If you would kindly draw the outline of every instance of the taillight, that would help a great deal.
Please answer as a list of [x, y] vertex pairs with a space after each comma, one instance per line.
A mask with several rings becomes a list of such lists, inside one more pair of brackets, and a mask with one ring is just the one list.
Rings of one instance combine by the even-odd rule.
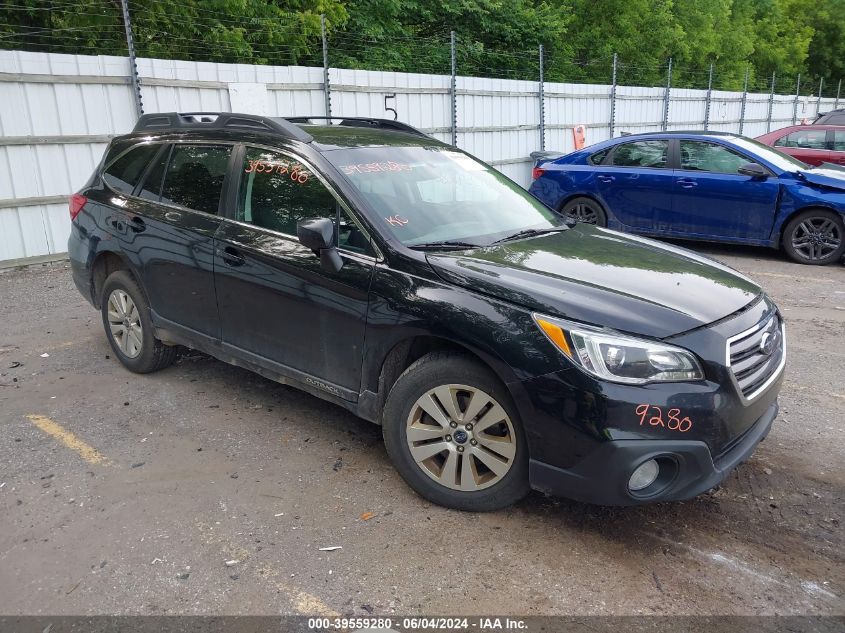
[[69, 211], [71, 220], [74, 220], [81, 211], [84, 206], [88, 201], [86, 197], [80, 194], [73, 194], [69, 199]]
[[545, 170], [541, 167], [535, 166], [532, 170], [532, 180], [535, 180], [542, 176]]

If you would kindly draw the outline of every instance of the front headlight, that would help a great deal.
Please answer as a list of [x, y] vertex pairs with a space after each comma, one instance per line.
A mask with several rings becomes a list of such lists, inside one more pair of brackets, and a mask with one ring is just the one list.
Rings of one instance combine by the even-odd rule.
[[697, 358], [689, 351], [657, 341], [636, 338], [533, 313], [534, 320], [550, 341], [564, 354], [589, 373], [605, 380], [629, 384], [642, 384], [653, 382], [691, 381], [704, 379], [704, 373]]

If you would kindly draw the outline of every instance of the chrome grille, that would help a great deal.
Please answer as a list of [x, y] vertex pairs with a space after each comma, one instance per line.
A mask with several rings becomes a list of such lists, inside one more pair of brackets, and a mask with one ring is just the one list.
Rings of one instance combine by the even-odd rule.
[[785, 363], [785, 332], [782, 319], [776, 311], [755, 327], [728, 339], [728, 363], [740, 391], [746, 400], [752, 400], [764, 390], [780, 373]]

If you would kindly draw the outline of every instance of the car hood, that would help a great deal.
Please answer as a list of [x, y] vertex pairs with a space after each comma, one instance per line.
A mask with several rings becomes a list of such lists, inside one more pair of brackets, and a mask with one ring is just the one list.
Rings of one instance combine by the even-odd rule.
[[652, 337], [664, 338], [705, 325], [738, 311], [755, 299], [762, 291], [757, 284], [724, 265], [681, 248], [646, 239], [588, 225], [579, 225], [571, 230], [475, 250], [447, 253], [429, 253], [427, 258], [436, 273], [444, 279], [482, 293], [521, 305], [533, 311]]
[[845, 190], [845, 168], [829, 163], [823, 163], [820, 167], [799, 172], [800, 177], [810, 183], [824, 187]]

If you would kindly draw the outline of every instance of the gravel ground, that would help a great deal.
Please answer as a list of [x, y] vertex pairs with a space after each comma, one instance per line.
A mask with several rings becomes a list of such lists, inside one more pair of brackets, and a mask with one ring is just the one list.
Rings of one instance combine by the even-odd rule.
[[518, 614], [843, 614], [845, 539], [842, 528], [845, 487], [845, 268], [795, 266], [769, 250], [696, 247], [758, 280], [779, 304], [787, 320], [789, 356], [780, 416], [766, 442], [718, 489], [688, 502], [612, 509], [531, 495], [516, 507], [492, 514], [458, 513], [427, 504], [406, 487], [387, 460], [379, 428], [308, 395], [195, 353], [183, 357], [175, 366], [154, 375], [131, 375], [111, 356], [98, 315], [74, 289], [66, 263], [0, 273], [0, 614]]

